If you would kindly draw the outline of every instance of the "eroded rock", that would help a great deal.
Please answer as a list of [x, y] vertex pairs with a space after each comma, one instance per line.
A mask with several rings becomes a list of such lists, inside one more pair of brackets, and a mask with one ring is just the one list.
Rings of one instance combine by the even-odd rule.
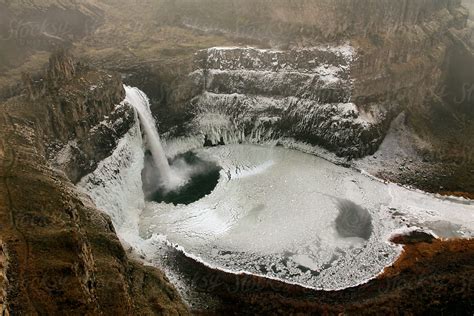
[[[66, 60], [66, 65], [55, 64], [56, 75], [69, 80], [57, 81], [58, 86], [53, 95], [48, 93], [50, 86], [41, 84], [42, 92], [34, 103], [26, 94], [9, 100], [0, 106], [0, 160], [1, 164], [0, 175], [0, 304], [3, 314], [114, 314], [118, 315], [187, 314], [187, 310], [176, 291], [161, 272], [129, 259], [118, 238], [109, 217], [95, 208], [87, 197], [83, 196], [71, 182], [96, 164], [114, 148], [114, 143], [134, 120], [134, 116], [125, 108], [115, 108], [123, 96], [122, 84], [117, 75], [78, 66], [72, 71], [70, 60]], [[64, 173], [50, 167], [47, 156], [54, 157], [50, 144], [55, 141], [59, 149], [70, 140], [76, 140], [79, 153], [75, 157], [93, 162], [84, 166], [73, 161], [56, 164]]]

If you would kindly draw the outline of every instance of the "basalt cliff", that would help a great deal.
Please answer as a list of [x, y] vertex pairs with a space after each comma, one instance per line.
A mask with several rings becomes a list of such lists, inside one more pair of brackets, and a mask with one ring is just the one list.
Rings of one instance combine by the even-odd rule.
[[[405, 110], [417, 118], [421, 115], [431, 115], [434, 102], [471, 116], [472, 109], [466, 100], [456, 103], [465, 93], [450, 77], [458, 66], [473, 69], [472, 49], [462, 44], [466, 34], [467, 11], [459, 5], [459, 1], [365, 1], [359, 4], [352, 1], [307, 1], [297, 4], [258, 1], [242, 5], [234, 1], [204, 1], [205, 5], [190, 1], [179, 1], [175, 5], [178, 9], [181, 24], [202, 32], [227, 35], [243, 43], [255, 41], [267, 49], [254, 49], [245, 47], [215, 48], [200, 51], [194, 62], [190, 86], [198, 88], [189, 97], [198, 115], [208, 112], [230, 112], [225, 115], [240, 130], [249, 135], [257, 129], [264, 135], [268, 132], [281, 136], [289, 136], [326, 147], [342, 156], [359, 157], [374, 153], [382, 142], [394, 117]], [[219, 109], [204, 109], [207, 103], [220, 104]], [[457, 79], [469, 85], [473, 79], [466, 77]], [[463, 62], [456, 54], [463, 50]]]
[[[187, 310], [176, 291], [163, 274], [128, 257], [115, 233], [111, 220], [94, 206], [90, 199], [72, 185], [82, 176], [95, 168], [98, 162], [110, 154], [119, 138], [128, 130], [135, 120], [134, 112], [129, 106], [119, 106], [124, 96], [121, 80], [115, 73], [94, 70], [78, 64], [63, 51], [51, 56], [49, 67], [43, 77], [37, 80], [25, 78], [24, 93], [1, 104], [1, 135], [0, 234], [0, 308], [3, 315], [66, 314], [186, 314]], [[68, 164], [62, 164], [65, 159], [68, 155]]]
[[[320, 145], [344, 157], [353, 158], [372, 156], [380, 148], [383, 157], [371, 159], [361, 167], [384, 178], [436, 192], [472, 192], [473, 162], [472, 142], [464, 135], [472, 135], [474, 67], [474, 59], [468, 12], [459, 1], [365, 1], [361, 3], [350, 1], [307, 1], [297, 4], [258, 1], [243, 7], [232, 1], [223, 2], [207, 1], [208, 6], [184, 1], [177, 6], [179, 22], [197, 32], [230, 37], [236, 44], [202, 50], [197, 53], [188, 76], [188, 84], [180, 83], [178, 92], [168, 85], [160, 108], [166, 108], [170, 101], [175, 112], [177, 104], [184, 103], [185, 112], [194, 114], [189, 125], [192, 132], [206, 134], [215, 142], [248, 139], [265, 140], [289, 137], [312, 144]], [[403, 130], [396, 141], [384, 139], [390, 131]], [[260, 45], [261, 49], [247, 48]]]

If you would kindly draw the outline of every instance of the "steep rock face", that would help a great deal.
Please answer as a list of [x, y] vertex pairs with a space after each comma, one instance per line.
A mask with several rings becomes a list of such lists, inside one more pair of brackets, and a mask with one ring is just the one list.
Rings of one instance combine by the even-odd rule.
[[443, 75], [446, 71], [444, 64], [446, 59], [447, 51], [455, 45], [448, 35], [451, 29], [459, 28], [464, 29], [466, 22], [466, 12], [460, 7], [452, 7], [448, 6], [449, 10], [443, 7], [415, 23], [408, 25], [402, 24], [393, 30], [381, 30], [366, 37], [353, 37], [359, 52], [359, 59], [353, 64], [352, 75], [354, 79], [354, 102], [362, 107], [379, 106], [388, 107], [400, 104], [404, 109], [420, 107], [428, 97], [432, 96], [443, 82]]
[[[0, 181], [0, 304], [3, 314], [115, 314], [119, 315], [182, 314], [188, 313], [176, 291], [159, 271], [144, 266], [128, 258], [117, 237], [109, 217], [97, 210], [87, 197], [80, 195], [69, 179], [61, 173], [49, 167], [47, 156], [51, 151], [46, 145], [54, 140], [62, 144], [73, 139], [96, 163], [108, 150], [98, 147], [101, 143], [90, 142], [88, 138], [95, 138], [101, 129], [108, 136], [104, 139], [105, 143], [127, 130], [128, 121], [135, 122], [133, 114], [129, 120], [124, 109], [113, 110], [124, 94], [117, 76], [76, 66], [75, 74], [67, 80], [51, 96], [49, 79], [32, 85], [33, 95], [25, 94], [0, 105]], [[121, 124], [105, 128], [106, 122], [100, 123], [107, 115], [117, 123], [121, 120], [114, 116], [123, 115]], [[71, 69], [67, 60], [61, 65], [55, 69]], [[59, 74], [63, 78], [69, 76], [67, 72]], [[80, 168], [79, 173], [86, 172]], [[72, 178], [73, 172], [67, 175]], [[113, 142], [107, 145], [113, 147]]]
[[55, 167], [65, 172], [68, 177], [73, 183], [77, 183], [83, 176], [94, 170], [98, 163], [110, 154], [115, 147], [119, 138], [129, 130], [134, 121], [134, 111], [129, 107], [118, 106], [124, 97], [124, 90], [118, 74], [93, 70], [76, 62], [69, 54], [63, 51], [59, 51], [50, 58], [49, 66], [44, 76], [34, 80], [28, 77], [24, 81], [24, 96], [28, 102], [36, 103], [39, 108], [34, 110], [35, 115], [42, 121], [42, 131], [45, 147], [41, 149]]
[[197, 54], [195, 63], [197, 68], [190, 76], [195, 85], [202, 88], [201, 94], [192, 101], [192, 108], [195, 114], [194, 127], [198, 132], [205, 134], [210, 141], [216, 143], [222, 138], [225, 142], [238, 140], [243, 142], [246, 137], [259, 138], [294, 137], [326, 146], [341, 155], [352, 156], [360, 156], [374, 150], [382, 135], [378, 130], [388, 116], [381, 112], [369, 115], [359, 110], [352, 101], [352, 88], [351, 67], [356, 56], [352, 47], [348, 45], [289, 50], [285, 51], [279, 50], [244, 48], [213, 48], [201, 51]]
[[52, 85], [56, 86], [62, 81], [67, 81], [72, 79], [76, 73], [76, 66], [74, 61], [72, 57], [68, 55], [66, 51], [62, 50], [62, 51], [57, 52], [51, 56], [49, 62], [49, 66], [47, 76], [48, 80]]
[[[192, 122], [193, 127], [217, 142], [231, 137], [218, 130], [231, 129], [230, 134], [258, 134], [267, 137], [291, 136], [307, 142], [320, 144], [342, 156], [359, 157], [374, 153], [385, 136], [391, 121], [400, 111], [418, 109], [420, 114], [429, 111], [429, 102], [444, 84], [449, 71], [446, 62], [455, 43], [450, 35], [454, 31], [465, 31], [467, 15], [458, 0], [392, 1], [304, 1], [297, 5], [284, 1], [255, 1], [245, 6], [229, 0], [218, 3], [212, 0], [197, 3], [183, 0], [178, 2], [172, 9], [183, 14], [181, 22], [188, 27], [209, 33], [222, 32], [230, 36], [256, 39], [281, 49], [260, 50], [241, 47], [213, 48], [198, 52], [195, 64], [196, 71], [190, 75], [192, 89], [197, 96], [190, 103], [197, 116]], [[350, 59], [341, 58], [337, 42], [352, 46], [354, 53]], [[326, 52], [317, 47], [326, 47]], [[222, 14], [217, 14], [220, 7]]]
[[[399, 147], [407, 152], [414, 151], [419, 158], [415, 159], [408, 157], [400, 168], [392, 171], [380, 170], [380, 177], [404, 184], [413, 185], [426, 191], [435, 192], [442, 192], [450, 195], [454, 194], [472, 198], [474, 190], [474, 132], [474, 52], [457, 36], [457, 32], [450, 33], [455, 44], [448, 51], [445, 66], [446, 70], [441, 84], [434, 93], [428, 96], [423, 107], [408, 109], [406, 119], [409, 131], [405, 136], [405, 146], [401, 140]], [[406, 147], [406, 139], [412, 139], [412, 145]]]

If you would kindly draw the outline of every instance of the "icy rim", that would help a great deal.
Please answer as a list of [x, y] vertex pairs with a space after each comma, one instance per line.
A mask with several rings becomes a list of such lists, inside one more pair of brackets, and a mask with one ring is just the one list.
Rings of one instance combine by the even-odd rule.
[[[148, 204], [144, 214], [136, 207], [130, 207], [126, 205], [137, 200], [137, 195], [130, 195], [121, 199], [121, 206], [111, 208], [107, 204], [107, 199], [113, 205], [119, 199], [110, 196], [109, 192], [117, 192], [115, 188], [128, 187], [131, 192], [139, 192], [136, 186], [140, 183], [139, 178], [132, 180], [133, 174], [139, 174], [139, 165], [135, 164], [136, 169], [132, 172], [120, 169], [119, 177], [113, 172], [104, 172], [103, 167], [95, 173], [95, 177], [103, 180], [99, 186], [91, 186], [94, 181], [83, 180], [83, 183], [89, 183], [87, 190], [99, 206], [105, 210], [113, 210], [111, 214], [120, 236], [124, 243], [133, 246], [137, 252], [145, 255], [146, 260], [157, 260], [157, 240], [161, 240], [161, 245], [175, 245], [187, 255], [211, 267], [234, 273], [248, 273], [280, 280], [286, 282], [316, 289], [335, 290], [349, 287], [364, 283], [377, 276], [385, 267], [393, 262], [400, 252], [400, 247], [389, 244], [388, 240], [393, 233], [398, 233], [409, 229], [403, 221], [427, 230], [431, 230], [430, 226], [439, 230], [441, 222], [450, 222], [459, 227], [463, 222], [471, 225], [471, 227], [457, 236], [472, 236], [472, 219], [467, 218], [458, 212], [449, 212], [450, 207], [441, 209], [438, 215], [429, 209], [417, 208], [412, 205], [408, 206], [406, 214], [398, 216], [397, 220], [387, 221], [394, 225], [385, 231], [379, 231], [373, 237], [379, 238], [379, 246], [386, 249], [385, 253], [389, 255], [383, 263], [375, 266], [368, 275], [358, 277], [356, 282], [349, 283], [342, 285], [318, 286], [307, 280], [301, 280], [283, 277], [277, 274], [260, 273], [248, 268], [238, 266], [226, 267], [224, 263], [238, 259], [241, 253], [227, 255], [228, 258], [224, 261], [218, 260], [214, 257], [206, 257], [206, 252], [193, 247], [188, 240], [180, 240], [176, 237], [164, 236], [165, 229], [181, 228], [176, 226], [160, 227], [162, 219], [145, 224], [145, 231], [152, 226], [160, 229], [146, 232], [140, 235], [138, 230], [148, 219], [147, 210], [156, 211], [156, 205]], [[384, 186], [392, 197], [399, 196], [396, 200], [407, 199], [407, 190], [391, 184], [385, 185], [373, 180], [368, 182], [377, 182], [376, 186]], [[425, 194], [413, 191], [410, 195], [415, 205], [421, 202], [429, 204], [430, 199], [435, 200], [433, 209], [440, 203], [445, 203]], [[120, 159], [114, 154], [109, 161], [104, 161], [103, 166], [109, 166], [107, 170], [115, 170], [109, 167], [115, 162], [119, 164]], [[275, 257], [265, 255], [258, 258], [254, 257], [251, 261], [257, 261], [270, 260], [270, 266]], [[386, 216], [390, 214], [390, 208], [399, 209], [404, 206], [394, 202], [384, 211]], [[263, 164], [260, 169], [250, 169], [250, 176], [255, 172], [265, 171], [273, 164]], [[118, 152], [118, 157], [130, 157], [123, 154], [124, 146]], [[297, 260], [304, 265], [306, 258], [300, 256]], [[370, 179], [360, 173], [358, 177]], [[140, 142], [138, 138], [130, 143]], [[120, 165], [134, 165], [121, 162]], [[197, 214], [190, 211], [190, 217]], [[259, 148], [266, 151], [272, 148]], [[137, 189], [130, 190], [130, 186]], [[464, 204], [464, 208], [471, 207]], [[349, 170], [338, 166], [345, 171]], [[141, 154], [137, 153], [137, 159]], [[245, 176], [244, 172], [239, 176]], [[137, 148], [135, 143], [132, 147]], [[342, 278], [348, 280], [347, 276]], [[226, 149], [223, 146], [220, 150]], [[188, 142], [192, 146], [193, 142]], [[124, 228], [124, 223], [128, 224]], [[217, 252], [217, 257], [221, 256]], [[194, 212], [198, 211], [195, 207]]]
[[[464, 227], [466, 217], [462, 214], [470, 209], [468, 205], [436, 200], [432, 197], [389, 184], [385, 184], [349, 169], [333, 165], [316, 157], [285, 149], [245, 145], [230, 145], [217, 148], [197, 150], [202, 154], [216, 158], [223, 167], [221, 182], [212, 194], [190, 206], [172, 206], [149, 203], [141, 217], [141, 236], [146, 239], [156, 234], [162, 234], [188, 254], [212, 267], [228, 271], [251, 273], [317, 289], [334, 290], [355, 286], [371, 279], [397, 258], [401, 248], [388, 242], [392, 234], [418, 228], [431, 231], [441, 237], [467, 237], [472, 235], [472, 227]], [[373, 217], [374, 230], [368, 242], [357, 238], [339, 238], [332, 227], [337, 211], [333, 199], [349, 199], [368, 209]], [[296, 210], [288, 216], [287, 209]], [[313, 211], [315, 203], [319, 210]], [[291, 166], [296, 162], [298, 167]]]
[[[120, 238], [125, 246], [130, 246], [148, 262], [163, 268], [163, 263], [160, 258], [166, 254], [161, 247], [177, 246], [187, 255], [209, 266], [233, 273], [245, 273], [258, 275], [314, 289], [341, 289], [367, 282], [377, 276], [384, 267], [394, 261], [402, 248], [387, 243], [392, 234], [419, 228], [431, 232], [440, 237], [472, 237], [474, 230], [473, 202], [452, 198], [440, 201], [436, 196], [406, 189], [391, 183], [384, 184], [379, 180], [357, 172], [354, 176], [361, 177], [375, 186], [383, 186], [392, 202], [388, 205], [388, 211], [384, 214], [395, 216], [395, 220], [388, 218], [387, 222], [394, 227], [378, 234], [380, 243], [394, 251], [388, 261], [371, 272], [370, 276], [358, 278], [357, 282], [340, 286], [323, 287], [313, 286], [308, 283], [273, 275], [258, 273], [236, 267], [228, 268], [218, 262], [216, 264], [194, 249], [158, 233], [150, 232], [140, 235], [140, 225], [148, 215], [142, 213], [146, 206], [141, 188], [141, 178], [140, 173], [143, 166], [143, 144], [138, 123], [120, 142], [113, 155], [102, 162], [95, 172], [85, 177], [80, 184], [91, 197], [98, 207], [106, 212], [111, 216]], [[203, 152], [201, 136], [185, 139], [174, 139], [165, 146], [167, 153], [172, 156], [180, 152], [197, 149]], [[288, 140], [279, 140], [279, 145], [289, 148], [294, 148], [301, 152], [312, 153], [307, 157], [322, 156], [329, 161], [340, 162], [331, 154], [315, 147]], [[164, 267], [173, 281], [178, 280], [170, 267]], [[263, 172], [271, 167], [271, 163], [261, 165]], [[395, 210], [403, 209], [404, 212], [390, 213], [391, 208]], [[355, 170], [332, 166], [350, 172]], [[307, 258], [299, 258], [304, 264]], [[265, 145], [275, 145], [274, 141]], [[262, 150], [272, 149], [267, 147]], [[150, 203], [146, 207], [150, 209]]]

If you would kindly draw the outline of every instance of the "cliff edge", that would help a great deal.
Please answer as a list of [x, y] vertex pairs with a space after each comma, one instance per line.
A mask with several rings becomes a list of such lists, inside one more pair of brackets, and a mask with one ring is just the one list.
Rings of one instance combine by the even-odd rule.
[[[116, 107], [124, 97], [124, 90], [117, 74], [92, 69], [77, 64], [64, 51], [51, 56], [51, 62], [46, 75], [37, 80], [26, 80], [24, 94], [0, 104], [0, 163], [0, 308], [2, 315], [31, 314], [85, 314], [148, 315], [153, 314], [176, 315], [187, 314], [187, 310], [176, 291], [163, 274], [155, 269], [146, 267], [128, 257], [121, 245], [109, 218], [94, 207], [88, 198], [80, 194], [72, 183], [91, 168], [114, 148], [113, 141], [127, 131], [127, 127], [134, 118], [132, 109]], [[81, 166], [51, 165], [49, 159], [72, 143], [79, 153], [72, 156], [87, 160], [88, 164]], [[122, 116], [121, 126], [106, 125], [107, 117]], [[100, 140], [106, 144], [105, 149], [101, 145]]]

